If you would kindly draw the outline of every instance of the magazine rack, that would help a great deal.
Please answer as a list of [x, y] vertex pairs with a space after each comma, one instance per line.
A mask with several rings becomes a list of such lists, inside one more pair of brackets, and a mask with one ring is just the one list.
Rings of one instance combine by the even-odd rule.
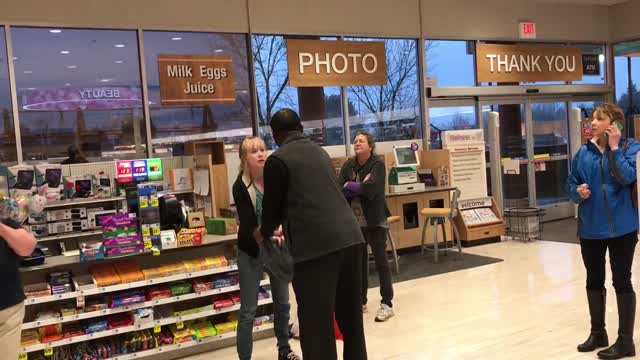
[[458, 209], [458, 216], [454, 217], [455, 224], [459, 231], [463, 245], [468, 246], [479, 245], [494, 242], [500, 242], [500, 236], [505, 235], [505, 226], [502, 211], [497, 207], [495, 199], [491, 197], [479, 199], [472, 199], [460, 201]]

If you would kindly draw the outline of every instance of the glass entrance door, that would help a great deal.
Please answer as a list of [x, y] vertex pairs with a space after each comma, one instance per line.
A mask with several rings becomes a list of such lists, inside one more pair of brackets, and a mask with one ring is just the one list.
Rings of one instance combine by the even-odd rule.
[[533, 167], [535, 184], [535, 191], [533, 195], [536, 206], [541, 207], [570, 202], [564, 186], [569, 172], [569, 138], [567, 101], [534, 102], [530, 101], [533, 136], [533, 159], [528, 159], [534, 163]]
[[[499, 113], [499, 122], [500, 158], [511, 162], [515, 167], [508, 168], [500, 171], [502, 178], [503, 204], [504, 208], [529, 206], [528, 163], [526, 136], [526, 103], [515, 101], [490, 104], [482, 104], [482, 115], [485, 132], [485, 140], [488, 145], [488, 113], [492, 111]], [[503, 165], [491, 163], [491, 154], [487, 144], [487, 163], [489, 167], [499, 166]], [[491, 182], [488, 178], [489, 193], [491, 194]]]

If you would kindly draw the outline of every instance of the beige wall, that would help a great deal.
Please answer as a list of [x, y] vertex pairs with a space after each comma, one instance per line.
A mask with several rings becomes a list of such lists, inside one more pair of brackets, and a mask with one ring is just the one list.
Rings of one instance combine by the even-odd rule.
[[499, 0], [458, 0], [452, 1], [430, 0], [423, 0], [422, 10], [423, 20], [423, 36], [430, 38], [496, 39], [518, 39], [518, 22], [523, 21], [534, 21], [537, 26], [538, 40], [549, 41], [562, 41], [566, 40], [592, 42], [598, 41], [604, 42], [609, 40], [608, 7], [600, 6], [546, 3], [538, 3], [534, 1], [516, 0], [507, 1]]
[[82, 27], [135, 28], [189, 30], [240, 32], [247, 32], [248, 26], [246, 14], [246, 2], [242, 0], [180, 0], [176, 1], [162, 0], [74, 0], [54, 1], [32, 0], [0, 0], [2, 4], [0, 14], [0, 23], [6, 23], [18, 25], [30, 25]]
[[319, 34], [348, 34], [369, 36], [384, 35], [391, 37], [420, 37], [420, 23], [418, 7], [418, 0], [272, 0], [250, 0], [252, 31], [258, 33]]
[[[485, 39], [517, 39], [517, 23], [521, 20], [535, 21], [538, 26], [538, 39], [544, 41], [608, 41], [610, 37], [608, 7], [536, 3], [530, 0], [297, 0], [249, 0], [249, 15], [246, 0], [189, 0], [177, 1], [161, 0], [66, 0], [62, 2], [35, 0], [1, 0], [11, 6], [2, 6], [0, 24], [114, 28], [134, 28], [208, 31], [249, 32], [249, 16], [252, 31], [257, 33], [313, 34], [403, 37], [420, 37], [420, 1], [422, 1], [422, 36], [429, 38]], [[640, 13], [640, 0], [632, 0], [635, 4], [614, 6], [612, 12], [625, 15], [624, 21], [611, 20], [611, 25], [616, 39], [632, 37], [640, 33], [640, 27], [633, 24], [632, 15]]]
[[637, 18], [640, 14], [640, 0], [631, 0], [624, 3], [612, 6], [610, 9], [611, 39], [614, 42], [626, 40], [640, 39], [640, 23]]

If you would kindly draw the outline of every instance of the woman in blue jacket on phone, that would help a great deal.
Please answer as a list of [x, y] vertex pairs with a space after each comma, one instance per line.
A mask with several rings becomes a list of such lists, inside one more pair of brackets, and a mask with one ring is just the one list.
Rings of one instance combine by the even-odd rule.
[[567, 181], [567, 191], [572, 201], [578, 204], [579, 221], [578, 225], [582, 257], [587, 273], [586, 287], [591, 321], [591, 331], [587, 340], [578, 346], [578, 351], [587, 352], [609, 345], [605, 324], [606, 293], [605, 284], [605, 255], [608, 248], [618, 308], [619, 325], [618, 338], [612, 346], [597, 353], [600, 359], [618, 359], [635, 355], [633, 336], [636, 305], [636, 297], [631, 281], [631, 271], [638, 230], [638, 212], [633, 203], [632, 196], [636, 180], [636, 155], [640, 149], [640, 144], [632, 139], [621, 139], [621, 132], [624, 122], [624, 114], [620, 108], [612, 104], [605, 104], [594, 110], [592, 117], [593, 138], [581, 147], [573, 160], [570, 174]]

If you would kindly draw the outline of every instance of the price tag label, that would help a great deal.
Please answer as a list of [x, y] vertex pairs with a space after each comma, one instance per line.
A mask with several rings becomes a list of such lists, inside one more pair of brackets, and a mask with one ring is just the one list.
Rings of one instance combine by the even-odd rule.
[[149, 201], [147, 197], [145, 195], [144, 197], [140, 197], [139, 202], [139, 207], [141, 208], [145, 208], [149, 207]]
[[154, 333], [157, 334], [161, 332], [161, 325], [155, 325], [154, 328]]
[[153, 236], [159, 236], [161, 233], [161, 231], [160, 227], [153, 227], [152, 232]]
[[142, 235], [143, 237], [147, 237], [151, 236], [151, 231], [149, 227], [143, 227], [142, 230]]
[[156, 248], [154, 248], [152, 249], [153, 255], [154, 256], [159, 256], [160, 254], [160, 250]]
[[44, 356], [47, 357], [52, 357], [53, 355], [53, 348], [49, 347], [46, 347], [44, 350]]
[[152, 244], [151, 240], [147, 240], [149, 239], [145, 240], [144, 241], [144, 245], [145, 249], [150, 249], [152, 248]]
[[181, 321], [176, 323], [176, 327], [179, 331], [180, 330], [184, 328], [184, 323]]
[[151, 207], [159, 207], [159, 199], [157, 197], [153, 197], [151, 200]]
[[20, 353], [19, 356], [19, 360], [28, 360], [28, 354], [26, 353]]
[[85, 300], [84, 296], [78, 296], [76, 299], [77, 303], [77, 307], [80, 308], [84, 308], [85, 306]]

